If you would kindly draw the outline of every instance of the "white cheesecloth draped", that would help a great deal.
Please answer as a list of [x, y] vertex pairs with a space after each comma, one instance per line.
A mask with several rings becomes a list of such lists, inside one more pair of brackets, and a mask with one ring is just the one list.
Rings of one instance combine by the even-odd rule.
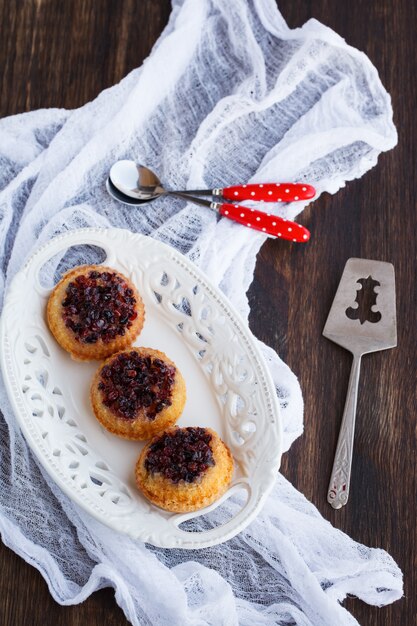
[[[1, 253], [0, 298], [25, 259], [40, 245], [64, 230], [90, 226], [125, 228], [151, 236], [173, 246], [199, 265], [246, 319], [249, 311], [246, 293], [253, 277], [256, 255], [265, 237], [179, 199], [162, 198], [137, 210], [116, 203], [107, 195], [104, 183], [110, 167], [117, 159], [132, 158], [149, 166], [172, 188], [206, 188], [248, 182], [291, 180], [311, 182], [321, 192], [335, 193], [345, 182], [359, 177], [376, 164], [379, 153], [395, 146], [397, 140], [390, 99], [369, 59], [315, 19], [296, 30], [289, 29], [273, 0], [174, 0], [170, 20], [147, 61], [115, 86], [102, 92], [94, 101], [74, 111], [47, 109], [14, 116], [0, 120], [0, 249]], [[117, 601], [133, 625], [183, 626], [222, 625], [338, 626], [358, 623], [339, 603], [349, 594], [380, 607], [402, 596], [402, 573], [385, 551], [362, 546], [331, 526], [281, 474], [262, 512], [249, 527], [228, 543], [200, 551], [165, 550], [134, 542], [99, 523], [67, 498], [40, 467], [20, 433], [2, 383], [0, 392], [0, 529], [3, 542], [41, 571], [55, 600], [64, 605], [81, 602], [98, 588], [114, 586]], [[281, 403], [284, 426], [284, 446], [286, 451], [303, 430], [303, 402], [297, 379], [272, 349], [262, 345]], [[275, 214], [293, 218], [303, 207], [302, 203], [270, 205]], [[237, 505], [230, 500], [217, 514], [220, 522]], [[78, 253], [65, 262], [92, 262], [94, 257]]]

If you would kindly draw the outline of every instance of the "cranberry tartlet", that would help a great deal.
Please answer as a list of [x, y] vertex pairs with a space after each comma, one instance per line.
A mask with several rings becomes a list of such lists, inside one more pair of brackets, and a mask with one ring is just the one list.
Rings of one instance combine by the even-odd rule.
[[77, 360], [92, 360], [104, 358], [131, 345], [141, 331], [144, 323], [144, 308], [142, 300], [135, 286], [122, 274], [108, 267], [90, 265], [75, 268], [66, 273], [51, 293], [47, 307], [47, 321], [50, 329], [58, 343]]
[[161, 508], [174, 512], [186, 512], [198, 510], [209, 505], [220, 497], [226, 490], [231, 481], [233, 472], [233, 459], [229, 449], [216, 432], [208, 428], [194, 427], [179, 428], [174, 427], [157, 436], [145, 446], [136, 464], [136, 482], [138, 487], [150, 501]]
[[175, 424], [182, 412], [186, 398], [186, 391], [184, 379], [174, 363], [162, 352], [148, 348], [138, 348], [134, 347], [116, 354], [107, 359], [95, 374], [91, 388], [91, 402], [95, 416], [107, 430], [121, 437], [136, 440], [147, 439]]

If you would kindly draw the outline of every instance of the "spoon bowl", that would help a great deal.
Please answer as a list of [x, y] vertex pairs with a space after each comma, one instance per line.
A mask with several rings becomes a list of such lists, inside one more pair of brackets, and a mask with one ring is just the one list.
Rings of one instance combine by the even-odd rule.
[[138, 206], [156, 199], [160, 196], [156, 195], [147, 199], [141, 199], [135, 198], [124, 193], [119, 190], [112, 182], [109, 176], [106, 181], [106, 189], [110, 196], [117, 201], [123, 204], [130, 206]]
[[110, 168], [109, 179], [115, 189], [124, 195], [134, 199], [146, 202], [168, 193], [163, 187], [158, 177], [149, 169], [130, 160], [119, 160]]

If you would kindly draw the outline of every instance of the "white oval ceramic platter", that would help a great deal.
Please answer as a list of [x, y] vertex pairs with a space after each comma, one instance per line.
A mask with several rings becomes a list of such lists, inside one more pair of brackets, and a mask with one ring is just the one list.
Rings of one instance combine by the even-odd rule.
[[[254, 339], [247, 326], [220, 291], [212, 285], [200, 270], [174, 249], [151, 238], [118, 229], [83, 229], [60, 235], [38, 250], [15, 277], [8, 292], [1, 321], [1, 363], [5, 385], [21, 429], [32, 450], [52, 478], [69, 497], [103, 523], [134, 538], [160, 547], [200, 548], [214, 545], [231, 538], [247, 526], [259, 511], [274, 482], [281, 458], [281, 425], [278, 401], [272, 380]], [[122, 272], [134, 282], [143, 298], [146, 314], [144, 329], [134, 344], [160, 349], [174, 360], [185, 378], [187, 389], [187, 403], [178, 425], [208, 426], [214, 428], [229, 446], [235, 460], [234, 478], [228, 492], [216, 503], [197, 513], [177, 514], [166, 512], [149, 503], [135, 487], [134, 466], [144, 444], [121, 439], [104, 430], [93, 415], [89, 401], [89, 386], [98, 362], [75, 362], [54, 340], [45, 322], [45, 309], [50, 290], [42, 286], [39, 279], [40, 268], [52, 257], [80, 244], [96, 245], [107, 254], [104, 264]], [[211, 511], [239, 490], [246, 491], [243, 505], [234, 516], [222, 525], [198, 532], [181, 529], [180, 523]]]

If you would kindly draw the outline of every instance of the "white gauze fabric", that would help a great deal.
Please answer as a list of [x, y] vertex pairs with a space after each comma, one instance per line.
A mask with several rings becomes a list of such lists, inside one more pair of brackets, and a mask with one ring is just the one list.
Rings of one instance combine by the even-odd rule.
[[[376, 163], [378, 154], [396, 145], [390, 100], [368, 58], [314, 19], [298, 29], [290, 30], [272, 0], [175, 0], [169, 23], [147, 61], [118, 85], [101, 93], [94, 101], [74, 111], [48, 109], [0, 120], [0, 177], [1, 299], [7, 285], [36, 247], [65, 230], [89, 226], [122, 227], [154, 237], [175, 247], [205, 270], [245, 318], [249, 315], [246, 293], [253, 276], [256, 255], [265, 237], [184, 201], [165, 197], [136, 210], [116, 203], [106, 193], [104, 183], [111, 165], [118, 159], [131, 158], [151, 166], [171, 188], [207, 188], [235, 183], [288, 180], [309, 181], [321, 192], [335, 193], [346, 181], [359, 177]], [[0, 526], [3, 542], [41, 571], [57, 603], [76, 604], [100, 587], [111, 586], [127, 618], [133, 625], [253, 625], [341, 626], [358, 622], [339, 604], [349, 593], [380, 607], [402, 596], [402, 574], [388, 553], [362, 546], [331, 526], [281, 475], [261, 514], [243, 533], [225, 544], [200, 551], [162, 550], [132, 541], [100, 524], [68, 499], [42, 470], [22, 437], [2, 385], [0, 432]], [[262, 345], [281, 403], [286, 451], [303, 430], [303, 402], [297, 379], [272, 349]], [[73, 263], [94, 261], [92, 254], [76, 252], [48, 266], [51, 278]], [[304, 204], [270, 205], [275, 214], [294, 219]], [[221, 522], [239, 505], [231, 501], [211, 515], [214, 522]], [[204, 520], [196, 521], [194, 528], [204, 528]]]

